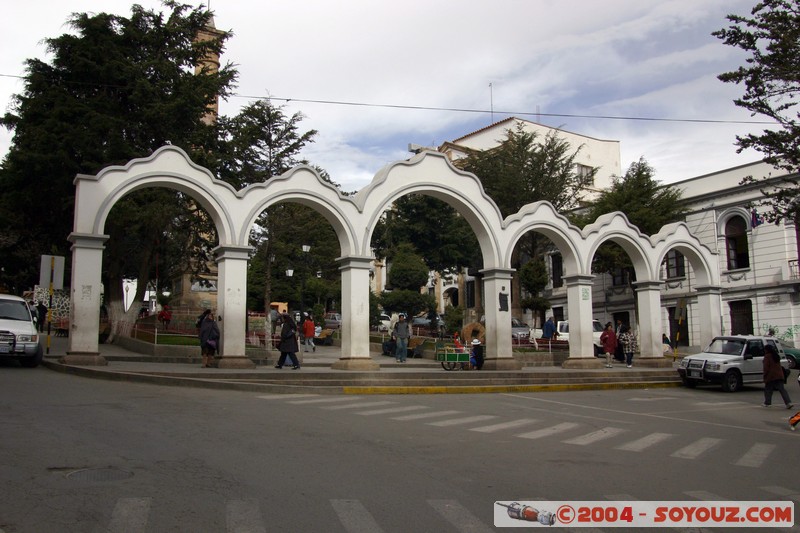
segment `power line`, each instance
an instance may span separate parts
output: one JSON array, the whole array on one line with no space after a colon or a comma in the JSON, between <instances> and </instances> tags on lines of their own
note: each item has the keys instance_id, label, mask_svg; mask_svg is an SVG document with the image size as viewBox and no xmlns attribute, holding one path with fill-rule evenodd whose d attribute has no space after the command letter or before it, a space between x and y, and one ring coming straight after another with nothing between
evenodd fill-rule
<instances>
[{"instance_id":1,"label":"power line","mask_svg":"<svg viewBox=\"0 0 800 533\"><path fill-rule=\"evenodd\" d=\"M617 120L686 123L731 124L774 125L778 123L774 121L755 121L703 119L628 116L608 115L599 115L533 112L521 111L509 111L478 109L389 104L313 99L290 98L282 97L234 94L229 95L234 98L242 98L252 100L273 100L313 104L395 109L485 114L492 114L496 113L514 116L525 116L592 119L607 120ZM24 79L26 77L18 75L0 74L1 77ZM64 82L85 85L93 85L87 82ZM99 86L109 86L100 84L93 84Z\"/></svg>"},{"instance_id":2,"label":"power line","mask_svg":"<svg viewBox=\"0 0 800 533\"><path fill-rule=\"evenodd\" d=\"M778 123L774 121L753 121L702 119L692 119L653 117L620 116L608 115L592 115L514 111L437 107L390 104L383 104L327 100L254 96L234 94L233 97L241 98L267 100L274 100L317 104L398 109L456 112L485 114L490 113L496 113L517 116L543 116L565 118L575 118L619 120L649 121L695 123L728 124L756 124L773 125Z\"/></svg>"}]
</instances>

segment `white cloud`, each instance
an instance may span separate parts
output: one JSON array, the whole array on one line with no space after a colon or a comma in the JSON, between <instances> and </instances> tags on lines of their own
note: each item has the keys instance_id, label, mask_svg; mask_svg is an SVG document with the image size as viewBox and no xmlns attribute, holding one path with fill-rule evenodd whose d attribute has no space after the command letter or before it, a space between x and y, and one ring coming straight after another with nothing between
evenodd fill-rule
<instances>
[{"instance_id":1,"label":"white cloud","mask_svg":"<svg viewBox=\"0 0 800 533\"><path fill-rule=\"evenodd\" d=\"M236 63L241 76L236 93L251 97L268 96L295 99L286 105L287 114L301 111L306 117L300 128L319 130L319 137L303 156L325 169L347 190L360 189L388 162L407 157L407 143L437 144L489 124L492 104L499 120L501 111L517 113L590 114L750 120L749 116L730 103L741 91L716 80L716 75L741 64L742 57L709 34L727 25L725 14L750 12L752 0L669 0L658 2L631 0L582 1L518 0L450 0L377 3L371 0L318 0L257 2L242 0L235 2L212 2L217 28L234 30L223 60ZM642 154L656 167L660 179L682 179L756 159L759 155L737 156L732 143L736 133L761 130L761 126L678 124L542 116L542 122L591 136L622 141L623 169ZM53 0L30 0L24 4L4 7L9 23L1 36L0 74L20 75L25 58L45 56L39 40L66 32L65 21L70 12L107 11L129 16L130 3L119 0L75 0L67 5ZM303 99L394 105L486 110L485 114L307 103ZM0 104L22 88L19 80L0 76ZM222 104L222 113L232 115L249 99L238 97ZM8 148L11 135L0 131L0 155ZM139 1L144 7L162 9L159 2Z\"/></svg>"}]
</instances>

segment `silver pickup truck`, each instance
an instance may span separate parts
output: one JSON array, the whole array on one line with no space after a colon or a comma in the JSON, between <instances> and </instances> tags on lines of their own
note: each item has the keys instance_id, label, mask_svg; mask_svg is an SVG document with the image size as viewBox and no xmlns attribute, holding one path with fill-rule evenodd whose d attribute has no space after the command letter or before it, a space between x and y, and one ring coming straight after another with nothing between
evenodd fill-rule
<instances>
[{"instance_id":1,"label":"silver pickup truck","mask_svg":"<svg viewBox=\"0 0 800 533\"><path fill-rule=\"evenodd\" d=\"M744 384L763 383L763 368L764 346L768 344L774 346L779 354L785 377L788 377L789 364L781 344L771 337L755 336L716 336L703 352L685 357L681 361L680 366L677 370L684 384L692 389L699 384L709 383L720 384L725 391L735 392L741 389Z\"/></svg>"}]
</instances>

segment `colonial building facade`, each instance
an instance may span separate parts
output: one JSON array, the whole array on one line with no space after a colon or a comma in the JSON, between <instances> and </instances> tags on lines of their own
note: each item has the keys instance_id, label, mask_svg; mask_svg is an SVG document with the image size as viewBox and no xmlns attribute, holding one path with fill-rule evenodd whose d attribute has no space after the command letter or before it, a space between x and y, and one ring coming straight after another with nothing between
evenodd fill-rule
<instances>
[{"instance_id":1,"label":"colonial building facade","mask_svg":"<svg viewBox=\"0 0 800 533\"><path fill-rule=\"evenodd\" d=\"M784 221L778 224L764 223L765 208L755 207L763 197L761 191L766 184L742 185L742 180L749 176L756 178L771 176L765 186L774 185L791 176L762 162L740 166L670 184L682 192L682 199L688 211L685 222L691 234L716 254L721 293L721 304L718 312L723 334L766 334L770 330L787 341L800 342L800 276L798 272L798 229L794 221ZM664 333L681 349L702 347L704 340L700 338L701 323L709 318L697 308L692 289L697 283L691 267L678 251L669 251L661 265L661 322ZM619 320L638 328L635 306L635 290L621 272L619 276L597 275L593 283L593 314L602 322ZM557 318L569 318L566 303L566 289L562 280L562 263L560 254L556 252L547 257L552 279L547 294L553 306L551 312Z\"/></svg>"}]
</instances>

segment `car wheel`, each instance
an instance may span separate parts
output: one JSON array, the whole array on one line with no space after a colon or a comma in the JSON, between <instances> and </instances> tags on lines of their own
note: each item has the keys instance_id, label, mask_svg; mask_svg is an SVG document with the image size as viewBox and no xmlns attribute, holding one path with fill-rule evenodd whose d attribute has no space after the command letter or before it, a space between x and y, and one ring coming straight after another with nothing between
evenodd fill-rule
<instances>
[{"instance_id":1,"label":"car wheel","mask_svg":"<svg viewBox=\"0 0 800 533\"><path fill-rule=\"evenodd\" d=\"M36 368L43 359L43 348L39 344L36 354L33 356L19 359L22 366L28 368Z\"/></svg>"},{"instance_id":2,"label":"car wheel","mask_svg":"<svg viewBox=\"0 0 800 533\"><path fill-rule=\"evenodd\" d=\"M692 380L687 378L683 378L682 381L684 386L688 388L692 389L696 388L697 384L696 380Z\"/></svg>"},{"instance_id":3,"label":"car wheel","mask_svg":"<svg viewBox=\"0 0 800 533\"><path fill-rule=\"evenodd\" d=\"M790 369L794 369L798 368L798 364L795 358L794 358L790 356L788 358L787 356L788 365Z\"/></svg>"},{"instance_id":4,"label":"car wheel","mask_svg":"<svg viewBox=\"0 0 800 533\"><path fill-rule=\"evenodd\" d=\"M737 371L733 370L728 370L725 374L722 381L722 389L727 392L736 392L740 390L742 386L742 380L740 375Z\"/></svg>"}]
</instances>

